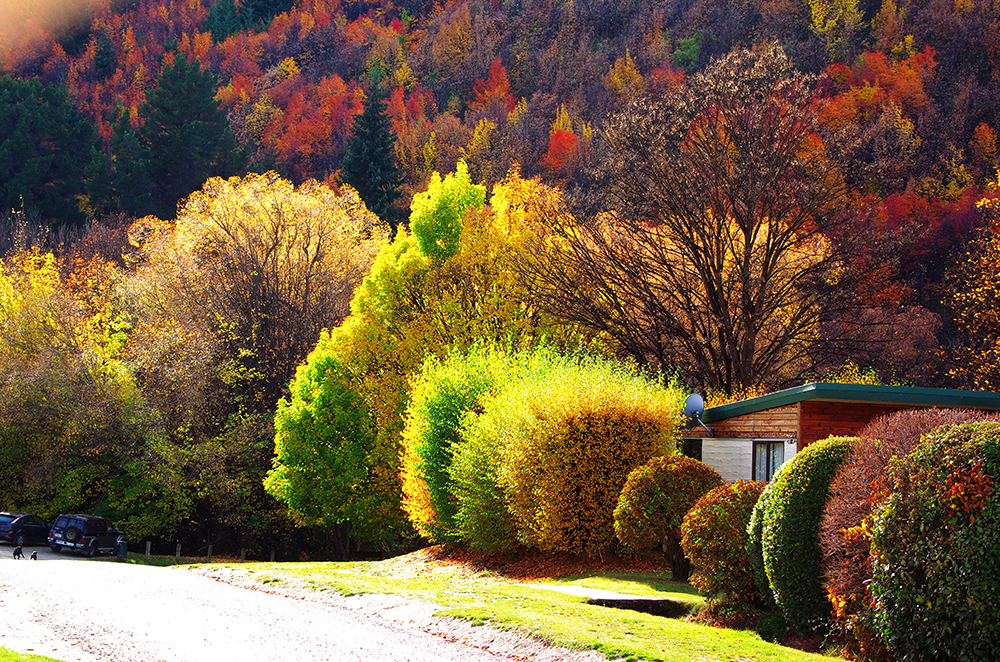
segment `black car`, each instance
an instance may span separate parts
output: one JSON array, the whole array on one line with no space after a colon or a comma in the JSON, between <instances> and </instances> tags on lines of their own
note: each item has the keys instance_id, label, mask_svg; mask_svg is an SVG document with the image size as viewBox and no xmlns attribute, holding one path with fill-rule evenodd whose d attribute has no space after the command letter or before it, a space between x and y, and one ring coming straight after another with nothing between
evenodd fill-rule
<instances>
[{"instance_id":1,"label":"black car","mask_svg":"<svg viewBox=\"0 0 1000 662\"><path fill-rule=\"evenodd\" d=\"M91 557L104 552L115 552L119 543L125 541L124 535L106 518L85 514L64 514L59 516L53 524L46 541L54 553L64 548L76 550Z\"/></svg>"},{"instance_id":2,"label":"black car","mask_svg":"<svg viewBox=\"0 0 1000 662\"><path fill-rule=\"evenodd\" d=\"M7 542L16 547L23 546L42 545L46 544L49 527L47 523L39 517L33 514L16 512L0 512L0 539Z\"/></svg>"}]
</instances>

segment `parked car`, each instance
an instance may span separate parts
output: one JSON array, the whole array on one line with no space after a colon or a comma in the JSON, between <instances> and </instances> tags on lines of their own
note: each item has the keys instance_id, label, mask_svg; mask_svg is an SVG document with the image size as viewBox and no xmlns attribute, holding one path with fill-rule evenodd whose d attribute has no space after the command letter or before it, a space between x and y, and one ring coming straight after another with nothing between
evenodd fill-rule
<instances>
[{"instance_id":1,"label":"parked car","mask_svg":"<svg viewBox=\"0 0 1000 662\"><path fill-rule=\"evenodd\" d=\"M106 518L85 514L62 514L55 520L47 537L47 542L53 552L58 552L63 548L75 550L91 557L104 552L114 553L119 543L125 541L124 535Z\"/></svg>"},{"instance_id":2,"label":"parked car","mask_svg":"<svg viewBox=\"0 0 1000 662\"><path fill-rule=\"evenodd\" d=\"M49 531L49 527L47 523L35 514L16 512L0 512L0 539L7 542L16 547L21 546L45 545L47 541L47 535Z\"/></svg>"}]
</instances>

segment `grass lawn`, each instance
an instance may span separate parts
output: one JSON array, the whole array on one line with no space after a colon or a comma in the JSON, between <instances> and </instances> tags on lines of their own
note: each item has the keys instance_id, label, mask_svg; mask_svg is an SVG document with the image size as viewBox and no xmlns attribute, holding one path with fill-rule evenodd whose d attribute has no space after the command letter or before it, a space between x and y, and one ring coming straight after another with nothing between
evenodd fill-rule
<instances>
[{"instance_id":1,"label":"grass lawn","mask_svg":"<svg viewBox=\"0 0 1000 662\"><path fill-rule=\"evenodd\" d=\"M523 581L469 565L433 559L424 551L380 562L324 563L252 563L225 565L230 569L244 573L261 583L337 591L344 594L374 593L391 594L434 602L444 607L438 614L506 628L518 627L537 634L558 645L597 650L610 657L683 662L735 661L816 662L833 659L766 642L756 632L723 629L631 611L588 604L588 599L531 586L540 583L571 585L680 601L694 609L704 602L689 585L670 581L668 576L657 573L621 572L586 572L571 576Z\"/></svg>"},{"instance_id":2,"label":"grass lawn","mask_svg":"<svg viewBox=\"0 0 1000 662\"><path fill-rule=\"evenodd\" d=\"M60 662L52 658L42 656L23 654L15 652L5 648L0 647L0 662Z\"/></svg>"}]
</instances>

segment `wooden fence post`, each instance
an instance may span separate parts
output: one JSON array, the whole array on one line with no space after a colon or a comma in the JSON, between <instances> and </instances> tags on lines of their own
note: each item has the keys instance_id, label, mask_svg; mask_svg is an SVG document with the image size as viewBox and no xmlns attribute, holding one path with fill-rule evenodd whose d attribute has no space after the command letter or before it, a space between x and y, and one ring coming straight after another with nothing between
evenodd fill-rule
<instances>
[{"instance_id":1,"label":"wooden fence post","mask_svg":"<svg viewBox=\"0 0 1000 662\"><path fill-rule=\"evenodd\" d=\"M148 562L150 561L151 547L151 541L146 541L145 554L145 561Z\"/></svg>"},{"instance_id":2,"label":"wooden fence post","mask_svg":"<svg viewBox=\"0 0 1000 662\"><path fill-rule=\"evenodd\" d=\"M175 563L179 563L180 559L181 551L181 543L178 542L176 545L175 556Z\"/></svg>"}]
</instances>

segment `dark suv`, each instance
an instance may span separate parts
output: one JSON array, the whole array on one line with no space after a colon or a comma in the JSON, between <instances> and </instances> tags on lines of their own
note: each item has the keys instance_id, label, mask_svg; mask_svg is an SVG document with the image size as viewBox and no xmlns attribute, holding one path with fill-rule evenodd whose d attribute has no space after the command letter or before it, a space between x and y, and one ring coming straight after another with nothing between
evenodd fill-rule
<instances>
[{"instance_id":1,"label":"dark suv","mask_svg":"<svg viewBox=\"0 0 1000 662\"><path fill-rule=\"evenodd\" d=\"M46 541L54 553L63 548L73 549L91 557L103 552L114 552L119 542L124 542L124 536L107 518L84 514L63 514L58 517L53 524Z\"/></svg>"},{"instance_id":2,"label":"dark suv","mask_svg":"<svg viewBox=\"0 0 1000 662\"><path fill-rule=\"evenodd\" d=\"M46 545L46 536L49 530L48 524L40 518L32 514L16 512L0 512L0 539L7 542L16 547L31 545Z\"/></svg>"}]
</instances>

